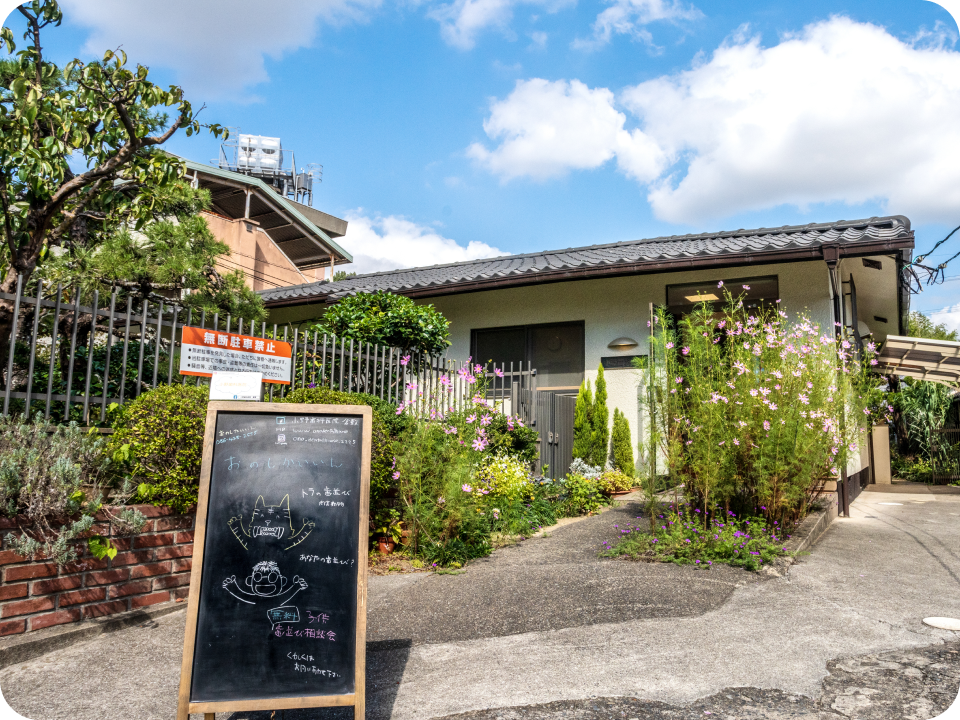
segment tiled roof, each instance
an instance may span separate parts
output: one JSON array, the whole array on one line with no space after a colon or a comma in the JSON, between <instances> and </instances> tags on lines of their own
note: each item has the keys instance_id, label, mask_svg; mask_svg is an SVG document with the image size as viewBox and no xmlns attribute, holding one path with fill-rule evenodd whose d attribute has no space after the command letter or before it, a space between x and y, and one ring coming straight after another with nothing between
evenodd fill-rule
<instances>
[{"instance_id":1,"label":"tiled roof","mask_svg":"<svg viewBox=\"0 0 960 720\"><path fill-rule=\"evenodd\" d=\"M837 246L841 255L883 252L912 247L914 235L907 217L892 216L864 220L665 237L493 258L361 275L336 282L321 282L261 291L267 306L323 302L331 303L352 294L382 290L410 296L433 296L475 290L604 276L662 272L711 266L787 261L820 258L825 245Z\"/></svg>"}]
</instances>

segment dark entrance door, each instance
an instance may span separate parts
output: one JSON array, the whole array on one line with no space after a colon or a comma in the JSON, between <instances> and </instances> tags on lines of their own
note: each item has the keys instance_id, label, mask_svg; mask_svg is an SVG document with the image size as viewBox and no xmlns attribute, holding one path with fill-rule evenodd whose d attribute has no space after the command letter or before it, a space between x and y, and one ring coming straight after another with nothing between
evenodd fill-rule
<instances>
[{"instance_id":1,"label":"dark entrance door","mask_svg":"<svg viewBox=\"0 0 960 720\"><path fill-rule=\"evenodd\" d=\"M537 409L538 413L537 424L540 435L540 472L546 477L557 479L565 476L572 462L573 432L573 425L576 400L576 394L553 391L539 391Z\"/></svg>"}]
</instances>

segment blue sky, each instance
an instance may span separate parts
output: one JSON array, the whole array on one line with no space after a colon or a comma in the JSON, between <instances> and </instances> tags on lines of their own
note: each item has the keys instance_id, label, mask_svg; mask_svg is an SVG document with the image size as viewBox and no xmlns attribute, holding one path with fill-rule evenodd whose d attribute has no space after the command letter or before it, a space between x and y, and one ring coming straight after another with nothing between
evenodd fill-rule
<instances>
[{"instance_id":1,"label":"blue sky","mask_svg":"<svg viewBox=\"0 0 960 720\"><path fill-rule=\"evenodd\" d=\"M892 213L910 216L922 251L960 223L960 64L956 24L945 9L927 0L815 0L804 2L683 0L281 0L265 4L247 0L63 0L65 25L47 33L46 50L58 60L90 59L119 44L159 82L182 84L205 120L281 139L301 163L322 162L325 173L313 205L352 222L344 246L356 255L360 271L689 232L829 221ZM211 138L176 138L169 149L200 162L217 158L219 143ZM928 312L959 304L956 281L916 296L914 306ZM960 252L959 232L931 261ZM960 306L941 318L960 324ZM960 258L946 273L960 275Z\"/></svg>"}]
</instances>

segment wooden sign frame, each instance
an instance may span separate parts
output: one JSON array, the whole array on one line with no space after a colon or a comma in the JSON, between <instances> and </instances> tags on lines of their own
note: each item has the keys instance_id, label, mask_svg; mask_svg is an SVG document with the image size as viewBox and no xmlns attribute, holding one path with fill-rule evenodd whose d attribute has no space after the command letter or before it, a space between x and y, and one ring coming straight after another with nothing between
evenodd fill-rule
<instances>
[{"instance_id":1,"label":"wooden sign frame","mask_svg":"<svg viewBox=\"0 0 960 720\"><path fill-rule=\"evenodd\" d=\"M189 713L204 713L206 720L213 720L215 712L277 710L338 706L354 706L354 720L363 720L365 716L365 664L368 524L372 426L372 410L369 406L327 405L280 403L241 404L231 401L215 401L208 404L203 448L192 565L177 712L177 720L189 720ZM355 677L353 694L239 700L235 701L191 702L190 696L198 616L213 455L218 414L225 411L252 414L318 415L359 416L363 417L361 462L358 553Z\"/></svg>"}]
</instances>

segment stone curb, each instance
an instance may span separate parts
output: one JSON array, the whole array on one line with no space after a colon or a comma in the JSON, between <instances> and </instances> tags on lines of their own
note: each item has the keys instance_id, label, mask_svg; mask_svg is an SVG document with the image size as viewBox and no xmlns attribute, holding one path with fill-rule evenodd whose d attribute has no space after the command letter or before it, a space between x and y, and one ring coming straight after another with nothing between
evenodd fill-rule
<instances>
[{"instance_id":1,"label":"stone curb","mask_svg":"<svg viewBox=\"0 0 960 720\"><path fill-rule=\"evenodd\" d=\"M79 623L61 625L0 640L0 668L6 667L28 661L55 650L59 650L80 641L140 624L185 608L187 603L171 601L147 608L139 609Z\"/></svg>"},{"instance_id":2,"label":"stone curb","mask_svg":"<svg viewBox=\"0 0 960 720\"><path fill-rule=\"evenodd\" d=\"M836 493L824 493L819 496L819 501L827 504L823 509L806 517L785 546L788 552L794 554L810 549L823 535L832 523L839 515L838 498Z\"/></svg>"}]
</instances>

